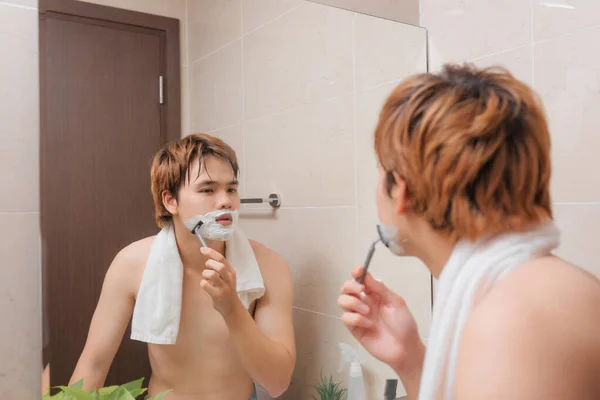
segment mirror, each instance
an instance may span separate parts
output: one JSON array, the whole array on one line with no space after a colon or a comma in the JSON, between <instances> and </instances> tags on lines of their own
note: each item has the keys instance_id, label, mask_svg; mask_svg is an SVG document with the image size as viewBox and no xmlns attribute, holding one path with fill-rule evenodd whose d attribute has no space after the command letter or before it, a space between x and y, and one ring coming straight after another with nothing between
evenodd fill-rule
<instances>
[{"instance_id":1,"label":"mirror","mask_svg":"<svg viewBox=\"0 0 600 400\"><path fill-rule=\"evenodd\" d=\"M98 334L87 337L109 267L117 255L132 256L122 248L157 233L150 184L150 166L154 155L165 143L199 131L221 139L236 151L240 168L239 193L242 198L266 198L273 192L282 195L282 206L274 210L267 204L249 204L241 206L240 225L247 236L280 253L290 266L294 294L292 315L297 356L294 371L284 399L310 398L322 375L342 383L348 371L339 372L339 343L356 344L339 319L336 297L351 268L360 263L375 235L376 213L375 205L376 163L371 139L381 105L394 86L405 77L427 71L426 30L414 25L419 15L408 18L411 25L380 17L388 8L362 10L360 2L311 2L303 0L251 1L156 1L94 0L94 4L68 0L39 0L41 130L40 147L44 337L42 387L68 384L85 347L109 358L116 351L104 384L118 385L144 377L152 396L176 381L176 391L165 399L178 400L177 393L198 391L198 382L248 375L238 360L220 356L236 354L228 337L217 319L195 326L182 327L181 333L211 338L212 347L194 341L168 345L149 344L131 339L131 311L120 312L133 298L115 298L105 302L112 317L91 328ZM382 252L375 257L370 270L395 290L404 294L426 338L431 316L431 283L428 271L413 260L398 260ZM388 368L360 351L369 398L381 398L386 379L396 378ZM143 267L116 281L138 292L146 261L138 261ZM257 398L268 399L267 392L258 387ZM387 266L391 263L404 263L392 272ZM244 386L237 379L226 388ZM111 325L123 325L122 343L120 330ZM101 357L93 360L106 365Z\"/></svg>"}]
</instances>

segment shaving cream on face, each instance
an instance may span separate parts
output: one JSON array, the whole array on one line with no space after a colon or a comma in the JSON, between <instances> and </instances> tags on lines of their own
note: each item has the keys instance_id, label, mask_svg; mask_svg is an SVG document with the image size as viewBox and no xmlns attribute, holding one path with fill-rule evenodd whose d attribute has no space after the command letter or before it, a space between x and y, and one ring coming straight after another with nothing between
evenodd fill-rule
<instances>
[{"instance_id":1,"label":"shaving cream on face","mask_svg":"<svg viewBox=\"0 0 600 400\"><path fill-rule=\"evenodd\" d=\"M387 225L380 223L377 227L378 234L382 242L393 254L399 256L405 253L404 247L398 243L400 242L407 242L407 239L403 240L399 237L399 232L396 226Z\"/></svg>"},{"instance_id":2,"label":"shaving cream on face","mask_svg":"<svg viewBox=\"0 0 600 400\"><path fill-rule=\"evenodd\" d=\"M217 211L210 212L204 215L198 215L187 220L184 223L188 229L193 230L201 220L202 224L200 227L195 233L208 240L225 241L229 240L233 235L237 226L238 220L238 210L231 211L229 210L219 210ZM231 218L231 225L225 226L217 222L217 219L223 216L227 216L228 214Z\"/></svg>"}]
</instances>

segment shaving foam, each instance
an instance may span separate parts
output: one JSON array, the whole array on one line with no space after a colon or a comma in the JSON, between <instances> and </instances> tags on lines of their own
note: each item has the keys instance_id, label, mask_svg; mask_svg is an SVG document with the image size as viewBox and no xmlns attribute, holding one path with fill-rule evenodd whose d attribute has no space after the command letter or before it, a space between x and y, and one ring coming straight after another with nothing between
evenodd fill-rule
<instances>
[{"instance_id":1,"label":"shaving foam","mask_svg":"<svg viewBox=\"0 0 600 400\"><path fill-rule=\"evenodd\" d=\"M399 236L399 232L397 227L392 225L388 225L380 223L377 227L378 234L382 242L393 254L399 256L405 253L405 249L399 242L407 243L407 239L401 239Z\"/></svg>"},{"instance_id":2,"label":"shaving foam","mask_svg":"<svg viewBox=\"0 0 600 400\"><path fill-rule=\"evenodd\" d=\"M219 241L227 241L232 237L237 227L239 215L237 210L218 210L202 215L195 216L185 221L184 224L188 229L192 230L197 226L200 221L203 224L197 229L195 233L205 239ZM217 218L228 215L231 217L232 224L226 227L217 222Z\"/></svg>"}]
</instances>

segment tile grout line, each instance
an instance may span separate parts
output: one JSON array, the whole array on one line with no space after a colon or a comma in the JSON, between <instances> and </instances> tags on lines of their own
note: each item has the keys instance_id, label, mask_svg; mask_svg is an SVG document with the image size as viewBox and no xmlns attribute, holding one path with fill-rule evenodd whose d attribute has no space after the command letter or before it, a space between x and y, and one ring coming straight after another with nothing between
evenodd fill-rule
<instances>
[{"instance_id":1,"label":"tile grout line","mask_svg":"<svg viewBox=\"0 0 600 400\"><path fill-rule=\"evenodd\" d=\"M530 0L530 29L531 63L531 86L535 88L535 55L534 46L535 48L534 41L534 25L535 21L534 14L534 8L533 1L535 0Z\"/></svg>"},{"instance_id":2,"label":"tile grout line","mask_svg":"<svg viewBox=\"0 0 600 400\"><path fill-rule=\"evenodd\" d=\"M466 60L468 62L478 61L486 58L507 53L513 51L521 49L528 46L532 46L532 50L536 44L540 44L567 36L573 35L579 33L589 30L600 28L600 24L595 25L577 29L569 32L565 33L538 40L533 39L533 30L530 34L530 40L529 44L522 45L515 47L480 56L476 57Z\"/></svg>"},{"instance_id":3,"label":"tile grout line","mask_svg":"<svg viewBox=\"0 0 600 400\"><path fill-rule=\"evenodd\" d=\"M354 93L349 92L341 95L337 95L318 102L309 103L298 106L280 111L274 112L258 117L254 117L247 120L246 122L252 122L275 116L282 115L291 112L296 111L315 106L320 105L336 100L342 99L343 97L350 96Z\"/></svg>"},{"instance_id":4,"label":"tile grout line","mask_svg":"<svg viewBox=\"0 0 600 400\"><path fill-rule=\"evenodd\" d=\"M354 146L354 166L355 188L355 202L356 208L354 213L355 215L355 239L359 234L359 172L358 147L357 104L357 97L356 60L356 24L357 14L354 14L352 24L352 44L353 66L353 114ZM357 261L358 259L358 248L355 246L354 256Z\"/></svg>"},{"instance_id":5,"label":"tile grout line","mask_svg":"<svg viewBox=\"0 0 600 400\"><path fill-rule=\"evenodd\" d=\"M278 209L282 210L286 210L313 209L357 209L360 207L354 206L300 206L296 207L292 206L283 206Z\"/></svg>"},{"instance_id":6,"label":"tile grout line","mask_svg":"<svg viewBox=\"0 0 600 400\"><path fill-rule=\"evenodd\" d=\"M186 59L186 83L187 87L186 90L187 112L186 121L187 119L187 126L188 132L186 132L181 136L186 136L192 133L193 130L191 124L192 120L191 101L191 77L189 57L190 40L189 9L189 0L185 0L185 20L186 28L185 26Z\"/></svg>"},{"instance_id":7,"label":"tile grout line","mask_svg":"<svg viewBox=\"0 0 600 400\"><path fill-rule=\"evenodd\" d=\"M488 54L481 56L476 57L466 60L468 62L478 61L486 58L498 55L500 55L513 51L525 48L525 47L529 46L529 44L525 44L519 46L499 51Z\"/></svg>"},{"instance_id":8,"label":"tile grout line","mask_svg":"<svg viewBox=\"0 0 600 400\"><path fill-rule=\"evenodd\" d=\"M245 33L244 33L242 29L242 37L247 36L261 29L275 21L276 21L298 9L303 6L301 4L283 13L263 24Z\"/></svg>"},{"instance_id":9,"label":"tile grout line","mask_svg":"<svg viewBox=\"0 0 600 400\"><path fill-rule=\"evenodd\" d=\"M551 204L554 206L564 206L568 205L573 206L589 206L600 205L600 202L555 202Z\"/></svg>"},{"instance_id":10,"label":"tile grout line","mask_svg":"<svg viewBox=\"0 0 600 400\"><path fill-rule=\"evenodd\" d=\"M426 65L426 71L427 73L431 73L431 65L430 60L431 58L430 53L431 49L430 40L430 33L428 29L425 29L425 49L426 55L425 59Z\"/></svg>"},{"instance_id":11,"label":"tile grout line","mask_svg":"<svg viewBox=\"0 0 600 400\"><path fill-rule=\"evenodd\" d=\"M206 133L212 133L223 130L229 129L240 126L241 128L242 123L240 122L241 123L237 123L220 127L213 129L203 131Z\"/></svg>"},{"instance_id":12,"label":"tile grout line","mask_svg":"<svg viewBox=\"0 0 600 400\"><path fill-rule=\"evenodd\" d=\"M272 19L266 23L252 30L245 34L241 31L240 37L227 43L216 49L192 61L188 65L192 65L209 57L213 55L223 49L239 40L241 40L245 37L258 30L281 18L290 13L302 7L302 5L299 5L288 11ZM242 28L243 30L243 25Z\"/></svg>"},{"instance_id":13,"label":"tile grout line","mask_svg":"<svg viewBox=\"0 0 600 400\"><path fill-rule=\"evenodd\" d=\"M593 25L581 28L578 28L568 32L554 35L541 39L534 41L534 44L539 44L548 42L554 40L573 35L588 31L588 30L592 30L600 28L600 24L597 24Z\"/></svg>"},{"instance_id":14,"label":"tile grout line","mask_svg":"<svg viewBox=\"0 0 600 400\"><path fill-rule=\"evenodd\" d=\"M307 312L310 313L320 315L322 316L331 318L336 319L341 321L341 318L339 317L328 314L315 311L306 309L299 307L293 306L294 309Z\"/></svg>"},{"instance_id":15,"label":"tile grout line","mask_svg":"<svg viewBox=\"0 0 600 400\"><path fill-rule=\"evenodd\" d=\"M359 182L358 163L358 145L357 141L358 139L357 116L357 98L356 65L356 14L354 14L352 21L352 36L351 41L352 45L353 79L353 139L354 177L355 182L354 201L357 207L359 203L359 188L358 180ZM358 223L358 213L356 217Z\"/></svg>"},{"instance_id":16,"label":"tile grout line","mask_svg":"<svg viewBox=\"0 0 600 400\"><path fill-rule=\"evenodd\" d=\"M231 41L208 53L194 60L189 63L189 67L208 58L218 53L226 48L231 45L241 40L241 37Z\"/></svg>"},{"instance_id":17,"label":"tile grout line","mask_svg":"<svg viewBox=\"0 0 600 400\"><path fill-rule=\"evenodd\" d=\"M241 125L242 143L243 169L244 177L242 181L242 193L245 198L246 196L246 175L247 170L246 143L246 124L245 95L245 68L244 59L245 55L244 48L244 28L243 19L244 13L243 0L240 0L240 30L241 36L240 40L241 54L241 107L242 105L241 114Z\"/></svg>"}]
</instances>

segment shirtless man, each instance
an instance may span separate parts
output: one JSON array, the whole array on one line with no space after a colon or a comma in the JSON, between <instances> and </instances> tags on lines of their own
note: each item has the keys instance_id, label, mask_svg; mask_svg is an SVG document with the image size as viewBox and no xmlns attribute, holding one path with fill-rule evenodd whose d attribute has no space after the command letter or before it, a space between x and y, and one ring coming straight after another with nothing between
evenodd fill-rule
<instances>
[{"instance_id":1,"label":"shirtless man","mask_svg":"<svg viewBox=\"0 0 600 400\"><path fill-rule=\"evenodd\" d=\"M391 93L381 111L374 142L380 164L376 195L381 237L394 255L418 257L438 280L431 331L425 348L413 317L403 298L367 273L362 284L355 280L363 276L363 267L357 267L344 285L338 302L344 311L342 319L351 332L372 355L392 367L402 380L410 400L599 400L600 396L600 280L580 268L552 254L559 241L558 231L552 222L550 140L547 123L539 100L532 90L503 69L479 69L469 65L445 65L441 72L415 75L400 83Z\"/></svg>"},{"instance_id":2,"label":"shirtless man","mask_svg":"<svg viewBox=\"0 0 600 400\"><path fill-rule=\"evenodd\" d=\"M163 148L154 158L151 176L157 223L161 226L173 223L179 252L184 266L182 304L179 334L175 345L148 344L152 375L147 393L151 396L169 389L166 400L243 400L255 398L254 382L258 383L273 397L279 396L288 388L295 363L295 343L291 317L292 307L292 285L289 267L281 256L258 242L250 241L264 281L265 294L246 309L236 293L235 268L224 258L226 242L207 240L208 248L202 248L198 239L182 222L191 217L217 210L237 210L240 205L237 176L238 168L235 152L219 139L206 135L191 135ZM92 320L86 343L70 382L84 379L84 390L102 386L130 319L154 237L149 237L129 245L118 253L107 272L98 304ZM222 225L231 224L223 220Z\"/></svg>"}]
</instances>

